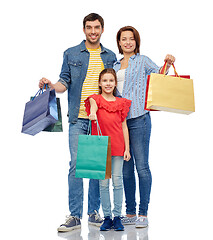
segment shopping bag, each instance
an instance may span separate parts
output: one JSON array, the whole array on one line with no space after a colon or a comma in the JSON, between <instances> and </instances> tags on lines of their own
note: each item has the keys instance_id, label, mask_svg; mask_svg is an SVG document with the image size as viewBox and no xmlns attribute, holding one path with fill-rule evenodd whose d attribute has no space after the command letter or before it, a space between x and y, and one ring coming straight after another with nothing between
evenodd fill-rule
<instances>
[{"instance_id":1,"label":"shopping bag","mask_svg":"<svg viewBox=\"0 0 213 240\"><path fill-rule=\"evenodd\" d=\"M174 66L172 65L175 72L175 76L165 75L165 70L163 74L150 73L152 74L148 77L146 93L145 108L147 110L160 110L170 112L180 113L185 114L189 114L195 112L194 95L193 81L189 75L178 75ZM166 62L163 68L166 69Z\"/></svg>"},{"instance_id":2,"label":"shopping bag","mask_svg":"<svg viewBox=\"0 0 213 240\"><path fill-rule=\"evenodd\" d=\"M79 135L78 142L76 169L75 177L78 178L101 179L107 179L111 178L111 140L109 136L102 136L98 122L97 123L98 131L98 135L91 135L91 121L89 124L90 134L86 135Z\"/></svg>"},{"instance_id":3,"label":"shopping bag","mask_svg":"<svg viewBox=\"0 0 213 240\"><path fill-rule=\"evenodd\" d=\"M55 90L52 90L48 89L45 91L43 91L44 88L39 90L33 99L26 103L25 108L22 127L22 133L25 133L33 136L43 130L50 125L56 123L58 120L58 116L56 99Z\"/></svg>"},{"instance_id":4,"label":"shopping bag","mask_svg":"<svg viewBox=\"0 0 213 240\"><path fill-rule=\"evenodd\" d=\"M48 127L43 130L43 131L50 132L63 132L62 117L61 111L60 98L56 98L57 107L58 117L58 121L54 124L49 125Z\"/></svg>"}]
</instances>

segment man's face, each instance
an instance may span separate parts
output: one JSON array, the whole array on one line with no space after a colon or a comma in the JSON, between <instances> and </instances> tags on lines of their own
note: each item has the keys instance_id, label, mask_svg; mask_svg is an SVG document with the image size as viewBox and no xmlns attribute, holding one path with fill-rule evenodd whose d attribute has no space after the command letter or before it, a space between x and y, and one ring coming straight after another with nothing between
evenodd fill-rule
<instances>
[{"instance_id":1,"label":"man's face","mask_svg":"<svg viewBox=\"0 0 213 240\"><path fill-rule=\"evenodd\" d=\"M96 20L94 21L87 21L85 25L85 28L83 30L86 36L86 41L87 41L91 44L96 44L100 42L100 38L102 34L104 31L104 29L102 27L100 22L98 21L100 20Z\"/></svg>"}]
</instances>

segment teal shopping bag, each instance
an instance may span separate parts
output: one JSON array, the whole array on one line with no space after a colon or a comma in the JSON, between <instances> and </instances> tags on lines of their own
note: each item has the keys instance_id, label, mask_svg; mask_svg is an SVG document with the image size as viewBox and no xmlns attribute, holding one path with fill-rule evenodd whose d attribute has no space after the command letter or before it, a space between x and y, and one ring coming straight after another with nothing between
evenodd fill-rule
<instances>
[{"instance_id":1,"label":"teal shopping bag","mask_svg":"<svg viewBox=\"0 0 213 240\"><path fill-rule=\"evenodd\" d=\"M75 174L76 178L102 179L112 178L111 177L111 140L109 136L102 136L101 131L98 131L99 135L90 135L92 134L84 135L79 135L78 142L77 160L76 167L76 172ZM91 134L91 121L89 125L90 131ZM97 126L99 127L98 123L97 121Z\"/></svg>"}]
</instances>

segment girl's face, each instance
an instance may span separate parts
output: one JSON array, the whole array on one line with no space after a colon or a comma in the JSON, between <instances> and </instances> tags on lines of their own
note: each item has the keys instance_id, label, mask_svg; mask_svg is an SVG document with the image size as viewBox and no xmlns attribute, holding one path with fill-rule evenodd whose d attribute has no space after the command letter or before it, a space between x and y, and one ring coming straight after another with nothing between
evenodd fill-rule
<instances>
[{"instance_id":1,"label":"girl's face","mask_svg":"<svg viewBox=\"0 0 213 240\"><path fill-rule=\"evenodd\" d=\"M119 43L121 47L121 48L123 51L123 53L134 53L134 51L136 47L136 43L133 32L131 31L123 31L121 34Z\"/></svg>"},{"instance_id":2,"label":"girl's face","mask_svg":"<svg viewBox=\"0 0 213 240\"><path fill-rule=\"evenodd\" d=\"M102 92L108 94L113 94L113 91L116 85L115 79L113 75L110 73L105 73L101 78L100 83L99 81L99 85L102 89Z\"/></svg>"}]
</instances>

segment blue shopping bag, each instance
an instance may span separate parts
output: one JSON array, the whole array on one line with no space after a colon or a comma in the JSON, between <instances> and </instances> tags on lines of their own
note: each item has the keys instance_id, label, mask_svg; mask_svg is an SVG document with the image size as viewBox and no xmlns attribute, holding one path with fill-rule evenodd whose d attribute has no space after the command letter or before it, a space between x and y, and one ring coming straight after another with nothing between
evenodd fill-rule
<instances>
[{"instance_id":1,"label":"blue shopping bag","mask_svg":"<svg viewBox=\"0 0 213 240\"><path fill-rule=\"evenodd\" d=\"M55 92L54 88L53 90L48 89L44 91L43 92L44 86L43 89L40 89L33 99L26 103L25 108L22 127L22 133L28 134L33 136L52 124L57 123L58 119L57 105Z\"/></svg>"}]
</instances>

